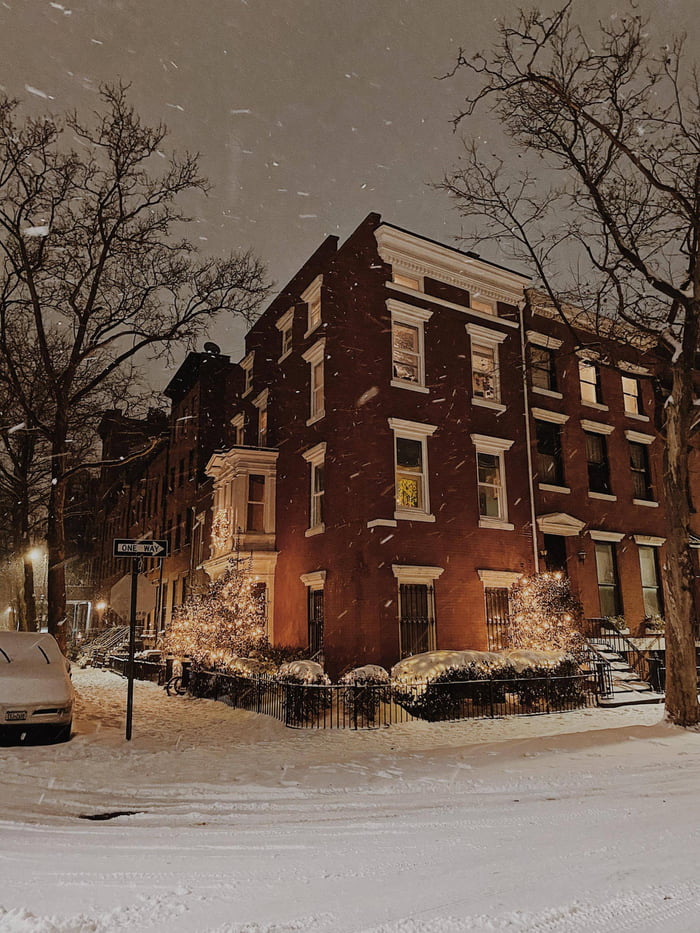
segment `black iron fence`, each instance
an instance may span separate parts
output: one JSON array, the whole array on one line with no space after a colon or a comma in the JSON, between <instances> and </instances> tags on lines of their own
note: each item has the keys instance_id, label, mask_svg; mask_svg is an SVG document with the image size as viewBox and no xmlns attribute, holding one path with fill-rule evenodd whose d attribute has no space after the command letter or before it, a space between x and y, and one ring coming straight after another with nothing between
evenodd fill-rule
<instances>
[{"instance_id":1,"label":"black iron fence","mask_svg":"<svg viewBox=\"0 0 700 933\"><path fill-rule=\"evenodd\" d=\"M155 682L161 685L165 682L165 667L162 663L150 661L135 659L134 664L134 679ZM123 676L127 676L128 670L128 657L119 655L110 655L106 660L106 665L113 671Z\"/></svg>"},{"instance_id":2,"label":"black iron fence","mask_svg":"<svg viewBox=\"0 0 700 933\"><path fill-rule=\"evenodd\" d=\"M563 677L523 677L507 680L379 685L318 685L289 683L266 677L249 678L219 673L198 671L192 673L189 690L195 696L224 701L233 707L273 716L289 727L307 729L368 729L414 721L448 721L550 713L578 709L596 704L601 684L596 672Z\"/></svg>"}]
</instances>

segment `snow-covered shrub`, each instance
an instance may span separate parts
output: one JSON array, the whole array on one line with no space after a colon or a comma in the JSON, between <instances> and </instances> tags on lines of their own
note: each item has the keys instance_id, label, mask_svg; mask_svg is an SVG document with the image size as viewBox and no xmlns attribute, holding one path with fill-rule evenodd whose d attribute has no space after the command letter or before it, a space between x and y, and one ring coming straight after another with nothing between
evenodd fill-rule
<instances>
[{"instance_id":1,"label":"snow-covered shrub","mask_svg":"<svg viewBox=\"0 0 700 933\"><path fill-rule=\"evenodd\" d=\"M227 666L227 672L233 675L250 678L263 675L272 675L276 673L277 667L273 662L264 659L250 658L233 658Z\"/></svg>"},{"instance_id":2,"label":"snow-covered shrub","mask_svg":"<svg viewBox=\"0 0 700 933\"><path fill-rule=\"evenodd\" d=\"M343 687L341 694L346 713L352 720L354 724L371 724L375 722L381 703L389 701L391 695L389 674L385 669L377 665L366 665L347 672L340 677L339 682Z\"/></svg>"},{"instance_id":3,"label":"snow-covered shrub","mask_svg":"<svg viewBox=\"0 0 700 933\"><path fill-rule=\"evenodd\" d=\"M459 718L463 715L465 702L470 701L472 706L501 701L505 698L502 686L491 682L513 676L514 672L505 656L491 652L441 650L412 656L403 660L392 668L391 677L395 701L412 715L431 721Z\"/></svg>"},{"instance_id":4,"label":"snow-covered shrub","mask_svg":"<svg viewBox=\"0 0 700 933\"><path fill-rule=\"evenodd\" d=\"M326 689L330 684L330 680L319 663L307 660L297 660L281 665L276 678L284 684L284 704L285 724L290 725L310 723L331 706L332 698L331 691Z\"/></svg>"},{"instance_id":5,"label":"snow-covered shrub","mask_svg":"<svg viewBox=\"0 0 700 933\"><path fill-rule=\"evenodd\" d=\"M584 704L586 693L585 685L580 678L579 665L575 657L566 652L512 649L504 652L515 672L515 680L509 691L515 695L522 706L533 710L542 706L543 702L550 708L570 707Z\"/></svg>"}]
</instances>

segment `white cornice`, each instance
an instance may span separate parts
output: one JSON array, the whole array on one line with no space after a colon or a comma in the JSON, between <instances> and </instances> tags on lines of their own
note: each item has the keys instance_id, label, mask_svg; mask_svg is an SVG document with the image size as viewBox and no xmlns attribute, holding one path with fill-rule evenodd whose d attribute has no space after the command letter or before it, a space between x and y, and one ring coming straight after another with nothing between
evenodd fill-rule
<instances>
[{"instance_id":1,"label":"white cornice","mask_svg":"<svg viewBox=\"0 0 700 933\"><path fill-rule=\"evenodd\" d=\"M485 587L494 588L509 588L518 580L523 576L522 572L500 571L478 569L477 572L480 580Z\"/></svg>"},{"instance_id":2,"label":"white cornice","mask_svg":"<svg viewBox=\"0 0 700 933\"><path fill-rule=\"evenodd\" d=\"M585 526L585 522L578 519L566 513L554 513L544 514L537 517L537 521L538 529L544 534L549 534L561 536L574 536L579 535Z\"/></svg>"},{"instance_id":3,"label":"white cornice","mask_svg":"<svg viewBox=\"0 0 700 933\"><path fill-rule=\"evenodd\" d=\"M472 292L478 292L481 296L514 305L522 300L524 289L531 284L530 278L496 267L443 245L426 240L405 231L386 225L381 225L375 232L380 257L386 263L399 266L402 271L438 280Z\"/></svg>"}]
</instances>

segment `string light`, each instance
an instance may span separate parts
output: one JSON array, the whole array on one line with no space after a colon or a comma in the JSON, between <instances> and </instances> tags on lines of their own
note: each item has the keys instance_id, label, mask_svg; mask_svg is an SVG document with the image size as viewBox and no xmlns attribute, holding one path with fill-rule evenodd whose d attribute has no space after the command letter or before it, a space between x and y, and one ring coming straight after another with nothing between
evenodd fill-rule
<instances>
[{"instance_id":1,"label":"string light","mask_svg":"<svg viewBox=\"0 0 700 933\"><path fill-rule=\"evenodd\" d=\"M512 647L529 650L562 651L577 655L583 647L583 639L578 630L583 608L571 592L569 579L560 572L536 574L531 577L521 577L510 589L511 609L510 639Z\"/></svg>"}]
</instances>

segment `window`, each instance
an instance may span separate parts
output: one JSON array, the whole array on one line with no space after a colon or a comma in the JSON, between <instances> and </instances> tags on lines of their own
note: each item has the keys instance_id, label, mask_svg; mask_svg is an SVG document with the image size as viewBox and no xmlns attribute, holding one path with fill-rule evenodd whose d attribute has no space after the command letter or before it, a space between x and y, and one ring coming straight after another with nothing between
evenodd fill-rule
<instances>
[{"instance_id":1,"label":"window","mask_svg":"<svg viewBox=\"0 0 700 933\"><path fill-rule=\"evenodd\" d=\"M636 377L622 376L621 380L622 384L624 410L626 414L631 414L638 415L642 413L641 408L641 389L639 381Z\"/></svg>"},{"instance_id":2,"label":"window","mask_svg":"<svg viewBox=\"0 0 700 933\"><path fill-rule=\"evenodd\" d=\"M432 317L432 312L417 308L389 299L387 306L391 312L392 326L392 385L399 387L412 389L425 392L424 330L424 324Z\"/></svg>"},{"instance_id":3,"label":"window","mask_svg":"<svg viewBox=\"0 0 700 933\"><path fill-rule=\"evenodd\" d=\"M600 494L611 494L610 478L606 439L604 435L596 433L584 432L587 464L589 491Z\"/></svg>"},{"instance_id":4,"label":"window","mask_svg":"<svg viewBox=\"0 0 700 933\"><path fill-rule=\"evenodd\" d=\"M308 636L309 652L312 658L316 660L323 655L324 604L324 590L326 571L321 570L301 575L301 580L308 589Z\"/></svg>"},{"instance_id":5,"label":"window","mask_svg":"<svg viewBox=\"0 0 700 933\"><path fill-rule=\"evenodd\" d=\"M513 441L479 435L471 435L476 448L478 506L480 519L479 524L483 527L494 527L512 531L514 526L508 522L508 514L504 462L504 452L512 447Z\"/></svg>"},{"instance_id":6,"label":"window","mask_svg":"<svg viewBox=\"0 0 700 933\"><path fill-rule=\"evenodd\" d=\"M554 422L535 420L536 433L537 467L539 478L539 482L559 486L564 486L564 477L561 432L561 425Z\"/></svg>"},{"instance_id":7,"label":"window","mask_svg":"<svg viewBox=\"0 0 700 933\"><path fill-rule=\"evenodd\" d=\"M474 310L480 311L480 312L492 315L496 315L497 311L495 301L481 297L477 297L474 293L470 297L470 307Z\"/></svg>"},{"instance_id":8,"label":"window","mask_svg":"<svg viewBox=\"0 0 700 933\"><path fill-rule=\"evenodd\" d=\"M505 587L485 587L486 620L488 651L500 651L511 647L509 631L510 627L510 612L509 589Z\"/></svg>"},{"instance_id":9,"label":"window","mask_svg":"<svg viewBox=\"0 0 700 933\"><path fill-rule=\"evenodd\" d=\"M258 420L257 445L261 447L266 446L268 438L268 414L267 409L269 397L269 390L265 389L253 400L252 404L258 411Z\"/></svg>"},{"instance_id":10,"label":"window","mask_svg":"<svg viewBox=\"0 0 700 933\"><path fill-rule=\"evenodd\" d=\"M252 351L239 363L244 372L244 382L243 397L253 390L253 370L255 351Z\"/></svg>"},{"instance_id":11,"label":"window","mask_svg":"<svg viewBox=\"0 0 700 933\"><path fill-rule=\"evenodd\" d=\"M234 430L234 444L237 446L244 446L245 417L244 413L238 413L235 417L230 420Z\"/></svg>"},{"instance_id":12,"label":"window","mask_svg":"<svg viewBox=\"0 0 700 933\"><path fill-rule=\"evenodd\" d=\"M303 359L310 364L310 418L306 421L308 425L323 418L325 414L324 405L324 361L325 337L315 343L312 347L303 354Z\"/></svg>"},{"instance_id":13,"label":"window","mask_svg":"<svg viewBox=\"0 0 700 933\"><path fill-rule=\"evenodd\" d=\"M277 320L276 327L280 331L281 347L281 351L278 363L284 359L291 353L293 344L293 328L294 308L292 307Z\"/></svg>"},{"instance_id":14,"label":"window","mask_svg":"<svg viewBox=\"0 0 700 933\"><path fill-rule=\"evenodd\" d=\"M629 441L630 459L630 465L632 477L634 499L652 501L653 497L651 486L647 445L640 443Z\"/></svg>"},{"instance_id":15,"label":"window","mask_svg":"<svg viewBox=\"0 0 700 933\"><path fill-rule=\"evenodd\" d=\"M188 458L188 478L193 481L195 477L195 453L194 449L189 451Z\"/></svg>"},{"instance_id":16,"label":"window","mask_svg":"<svg viewBox=\"0 0 700 933\"><path fill-rule=\"evenodd\" d=\"M397 285L416 291L422 291L422 281L419 277L401 272L395 269L392 269L392 281Z\"/></svg>"},{"instance_id":17,"label":"window","mask_svg":"<svg viewBox=\"0 0 700 933\"><path fill-rule=\"evenodd\" d=\"M639 553L644 609L646 616L663 615L663 598L658 565L658 548L653 546L638 546Z\"/></svg>"},{"instance_id":18,"label":"window","mask_svg":"<svg viewBox=\"0 0 700 933\"><path fill-rule=\"evenodd\" d=\"M176 517L175 531L174 538L174 550L179 550L181 546L182 526L182 516L179 512Z\"/></svg>"},{"instance_id":19,"label":"window","mask_svg":"<svg viewBox=\"0 0 700 933\"><path fill-rule=\"evenodd\" d=\"M188 508L185 513L185 528L184 541L185 545L190 544L192 537L193 515L192 509Z\"/></svg>"},{"instance_id":20,"label":"window","mask_svg":"<svg viewBox=\"0 0 700 933\"><path fill-rule=\"evenodd\" d=\"M325 489L325 466L326 442L321 442L303 454L304 458L310 465L311 470L309 518L309 527L306 533L307 537L325 531L324 501Z\"/></svg>"},{"instance_id":21,"label":"window","mask_svg":"<svg viewBox=\"0 0 700 933\"><path fill-rule=\"evenodd\" d=\"M395 491L396 509L394 517L434 521L434 517L430 513L427 473L427 459L426 438L434 433L436 426L403 421L399 419L388 419L395 436Z\"/></svg>"},{"instance_id":22,"label":"window","mask_svg":"<svg viewBox=\"0 0 700 933\"><path fill-rule=\"evenodd\" d=\"M307 336L321 324L321 292L323 277L319 275L301 295L301 301L307 304L307 330L305 336Z\"/></svg>"},{"instance_id":23,"label":"window","mask_svg":"<svg viewBox=\"0 0 700 933\"><path fill-rule=\"evenodd\" d=\"M265 476L257 474L249 474L248 479L247 522L246 529L250 532L265 532L264 517L265 495Z\"/></svg>"},{"instance_id":24,"label":"window","mask_svg":"<svg viewBox=\"0 0 700 933\"><path fill-rule=\"evenodd\" d=\"M435 580L443 573L443 568L400 565L393 565L392 569L397 580L398 586L399 653L402 658L436 649L436 624L434 590Z\"/></svg>"},{"instance_id":25,"label":"window","mask_svg":"<svg viewBox=\"0 0 700 933\"><path fill-rule=\"evenodd\" d=\"M553 350L543 346L529 345L529 361L531 380L532 386L549 391L557 391L557 384L555 364L555 355Z\"/></svg>"},{"instance_id":26,"label":"window","mask_svg":"<svg viewBox=\"0 0 700 933\"><path fill-rule=\"evenodd\" d=\"M506 335L478 325L468 324L466 328L471 340L472 394L472 400L476 403L505 410L504 406L500 406L500 388L498 346L505 340Z\"/></svg>"},{"instance_id":27,"label":"window","mask_svg":"<svg viewBox=\"0 0 700 933\"><path fill-rule=\"evenodd\" d=\"M598 365L588 360L579 360L579 371L581 398L584 403L597 405L602 403L602 398L600 384L600 369Z\"/></svg>"},{"instance_id":28,"label":"window","mask_svg":"<svg viewBox=\"0 0 700 933\"><path fill-rule=\"evenodd\" d=\"M622 613L622 608L614 543L607 541L595 541L595 555L601 617L613 617Z\"/></svg>"}]
</instances>

